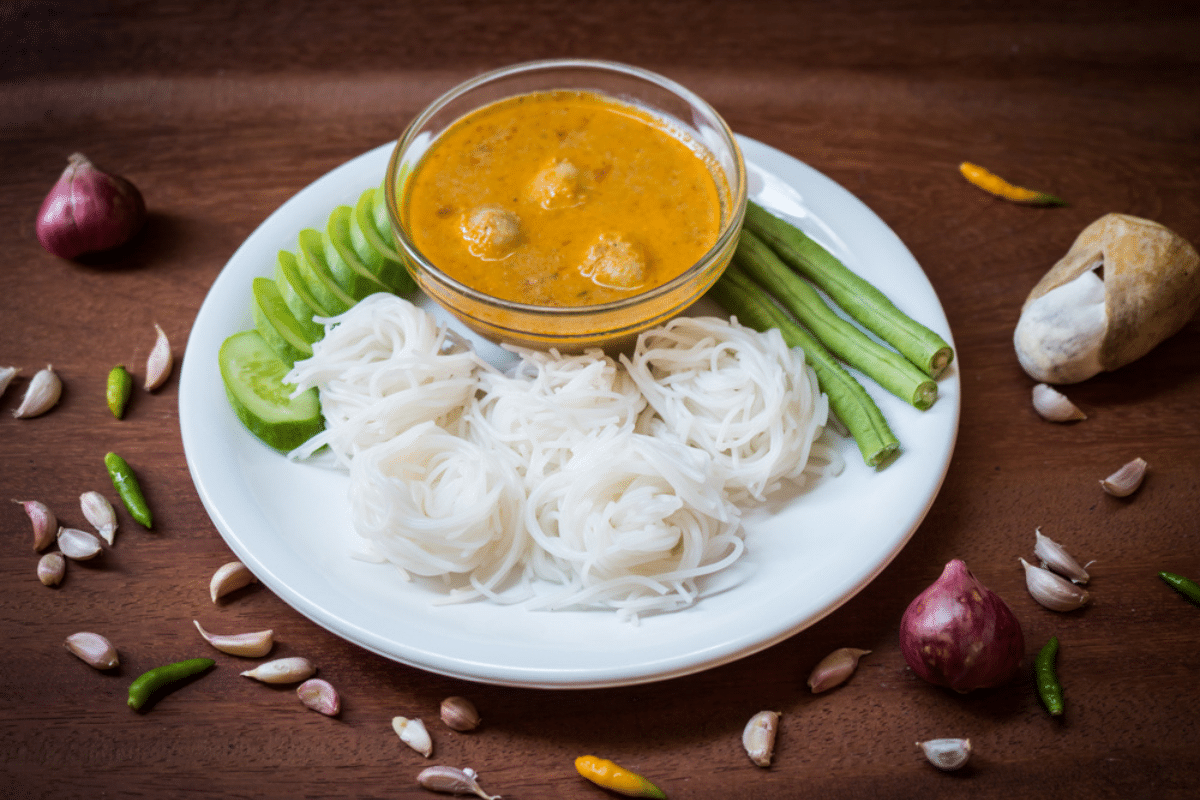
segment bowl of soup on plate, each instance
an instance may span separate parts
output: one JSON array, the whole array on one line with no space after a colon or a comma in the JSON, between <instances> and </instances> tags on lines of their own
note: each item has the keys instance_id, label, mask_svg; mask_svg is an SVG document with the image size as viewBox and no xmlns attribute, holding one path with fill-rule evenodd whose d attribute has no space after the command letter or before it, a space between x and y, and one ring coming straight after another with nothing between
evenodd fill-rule
<instances>
[{"instance_id":1,"label":"bowl of soup on plate","mask_svg":"<svg viewBox=\"0 0 1200 800\"><path fill-rule=\"evenodd\" d=\"M486 73L447 92L417 117L399 140L390 160L384 190L400 253L421 290L472 329L495 342L572 351L595 346L619 346L686 309L717 280L730 261L742 223L746 199L745 165L731 130L705 101L672 80L636 67L605 61L556 60L525 63Z\"/></svg>"}]
</instances>

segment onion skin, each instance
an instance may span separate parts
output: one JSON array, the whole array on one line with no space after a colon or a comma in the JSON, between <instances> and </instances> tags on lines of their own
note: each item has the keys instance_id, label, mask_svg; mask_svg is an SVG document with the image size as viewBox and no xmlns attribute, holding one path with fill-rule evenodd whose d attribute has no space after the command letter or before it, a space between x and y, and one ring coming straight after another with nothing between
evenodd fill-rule
<instances>
[{"instance_id":1,"label":"onion skin","mask_svg":"<svg viewBox=\"0 0 1200 800\"><path fill-rule=\"evenodd\" d=\"M975 689L996 687L1007 683L1019 672L1025 648L1023 633L1019 621L1002 599L975 578L963 561L956 559L947 563L941 576L909 605L901 621L900 646L906 661L916 674L931 683L965 693Z\"/></svg>"},{"instance_id":2,"label":"onion skin","mask_svg":"<svg viewBox=\"0 0 1200 800\"><path fill-rule=\"evenodd\" d=\"M83 254L111 249L128 241L139 231L145 221L146 211L144 200L138 189L126 179L100 171L82 154L76 153L69 156L69 164L44 200L38 214L36 229L38 240L47 251L62 258L72 259Z\"/></svg>"}]
</instances>

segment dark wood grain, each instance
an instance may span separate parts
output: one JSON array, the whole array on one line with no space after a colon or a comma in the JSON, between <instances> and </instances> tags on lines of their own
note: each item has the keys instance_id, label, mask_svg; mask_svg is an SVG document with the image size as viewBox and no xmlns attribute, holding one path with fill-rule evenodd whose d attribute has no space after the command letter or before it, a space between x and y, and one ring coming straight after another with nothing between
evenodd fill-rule
<instances>
[{"instance_id":1,"label":"dark wood grain","mask_svg":"<svg viewBox=\"0 0 1200 800\"><path fill-rule=\"evenodd\" d=\"M102 460L108 449L122 453L142 476L157 522L143 532L122 510L118 545L94 562L69 565L66 581L52 590L38 583L28 524L18 505L0 505L0 796L16 798L124 797L385 798L428 796L413 783L425 761L399 743L389 726L395 714L433 719L442 696L470 695L486 722L471 735L436 729L437 762L477 768L487 789L511 798L607 797L575 775L572 758L593 751L648 774L673 798L1192 797L1200 780L1200 612L1157 580L1162 569L1200 577L1200 320L1137 363L1070 389L1089 420L1059 427L1036 418L1010 339L1023 297L1088 222L1111 210L1153 218L1200 243L1200 10L1180 3L852 3L561 3L13 2L0 6L0 362L26 368L0 401L0 498L41 499L79 526L78 493L109 487ZM910 543L874 583L817 625L759 654L689 677L621 689L553 692L482 686L426 673L369 653L317 627L259 585L242 590L216 609L207 596L207 579L231 554L206 515L188 474L177 424L177 374L156 394L136 393L126 420L114 421L101 400L108 367L125 361L139 377L158 321L180 357L207 289L239 244L282 202L328 170L396 136L411 117L446 88L489 67L553 55L613 58L664 72L708 98L737 131L795 155L857 194L907 243L938 291L957 339L963 411L956 453L941 493ZM1028 673L1006 688L959 697L924 684L905 666L896 638L904 606L957 556L1011 604L1024 625L1029 653L1057 634L1068 713L1055 721L1040 708ZM152 209L147 229L127 248L77 263L49 256L34 239L34 213L73 150L137 182ZM236 659L218 654L218 669L135 715L124 706L127 684L146 667L205 652L190 620L229 630L276 629L279 655L308 655L344 695L344 713L333 721L304 710L285 689L250 684ZM1044 611L1027 596L1016 556L1029 553L1037 525L1094 559L1093 606L1069 616ZM1030 209L994 199L963 183L955 168L964 159L1070 199L1067 209ZM853 681L823 696L809 695L803 681L822 655L845 644L872 649ZM36 421L11 418L30 372L51 362L67 384L60 406ZM766 707L785 715L772 769L752 767L739 745L744 721ZM913 742L937 736L970 736L977 755L964 773L940 774L922 760ZM118 643L123 663L112 673L97 673L62 649L66 635L94 629ZM1142 491L1123 501L1101 494L1096 481L1136 455L1152 465Z\"/></svg>"}]
</instances>

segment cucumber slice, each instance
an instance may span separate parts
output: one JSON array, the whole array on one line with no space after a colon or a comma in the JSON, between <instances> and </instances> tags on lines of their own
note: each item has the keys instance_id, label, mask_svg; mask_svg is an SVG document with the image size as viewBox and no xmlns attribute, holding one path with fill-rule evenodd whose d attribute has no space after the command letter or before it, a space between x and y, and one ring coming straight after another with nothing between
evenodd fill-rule
<instances>
[{"instance_id":1,"label":"cucumber slice","mask_svg":"<svg viewBox=\"0 0 1200 800\"><path fill-rule=\"evenodd\" d=\"M390 291L368 271L354 252L350 242L349 226L352 209L344 205L334 209L330 216L322 240L324 245L326 260L335 279L344 290L358 301L377 292Z\"/></svg>"},{"instance_id":2,"label":"cucumber slice","mask_svg":"<svg viewBox=\"0 0 1200 800\"><path fill-rule=\"evenodd\" d=\"M260 440L279 451L290 451L324 429L318 394L314 387L292 397L295 386L284 382L288 368L256 330L233 333L220 347L218 357L220 371L231 405L239 419Z\"/></svg>"},{"instance_id":3,"label":"cucumber slice","mask_svg":"<svg viewBox=\"0 0 1200 800\"><path fill-rule=\"evenodd\" d=\"M399 250L392 227L386 204L386 194L383 188L378 188L372 196L371 215L376 230L385 243L399 256Z\"/></svg>"},{"instance_id":4,"label":"cucumber slice","mask_svg":"<svg viewBox=\"0 0 1200 800\"><path fill-rule=\"evenodd\" d=\"M342 314L358 302L337 284L325 259L322 235L314 229L309 228L301 231L298 237L299 251L297 262L305 282L317 300L334 315Z\"/></svg>"},{"instance_id":5,"label":"cucumber slice","mask_svg":"<svg viewBox=\"0 0 1200 800\"><path fill-rule=\"evenodd\" d=\"M287 307L275 282L265 277L255 277L252 283L254 301L253 314L256 328L262 337L284 362L289 366L297 360L308 358L312 355L312 343L306 338L303 328Z\"/></svg>"},{"instance_id":6,"label":"cucumber slice","mask_svg":"<svg viewBox=\"0 0 1200 800\"><path fill-rule=\"evenodd\" d=\"M375 228L371 208L375 189L369 188L361 196L354 209L349 230L351 243L355 252L369 271L387 287L398 294L408 294L416 290L416 286L408 272L401 262L393 247L384 241Z\"/></svg>"},{"instance_id":7,"label":"cucumber slice","mask_svg":"<svg viewBox=\"0 0 1200 800\"><path fill-rule=\"evenodd\" d=\"M313 343L324 336L324 325L313 321L314 316L329 316L311 293L301 277L295 255L288 251L280 251L278 255L274 279L285 303L305 332L308 340Z\"/></svg>"}]
</instances>

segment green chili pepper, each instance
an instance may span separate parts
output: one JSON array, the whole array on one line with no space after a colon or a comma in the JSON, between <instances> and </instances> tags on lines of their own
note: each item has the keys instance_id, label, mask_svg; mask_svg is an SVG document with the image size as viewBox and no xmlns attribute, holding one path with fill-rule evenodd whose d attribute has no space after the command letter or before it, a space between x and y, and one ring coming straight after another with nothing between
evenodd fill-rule
<instances>
[{"instance_id":1,"label":"green chili pepper","mask_svg":"<svg viewBox=\"0 0 1200 800\"><path fill-rule=\"evenodd\" d=\"M141 709L153 693L168 685L204 671L215 665L215 660L208 658L195 658L164 665L147 671L134 680L129 689L128 698L129 707L136 710Z\"/></svg>"},{"instance_id":2,"label":"green chili pepper","mask_svg":"<svg viewBox=\"0 0 1200 800\"><path fill-rule=\"evenodd\" d=\"M1159 577L1178 592L1194 603L1200 604L1200 584L1188 578L1169 572L1160 572Z\"/></svg>"},{"instance_id":3,"label":"green chili pepper","mask_svg":"<svg viewBox=\"0 0 1200 800\"><path fill-rule=\"evenodd\" d=\"M130 515L139 523L147 529L151 528L152 516L134 472L124 458L110 451L105 457L105 463L111 480Z\"/></svg>"},{"instance_id":4,"label":"green chili pepper","mask_svg":"<svg viewBox=\"0 0 1200 800\"><path fill-rule=\"evenodd\" d=\"M1057 676L1055 664L1059 646L1058 637L1052 637L1041 650L1035 660L1035 677L1038 690L1041 699L1051 716L1059 716L1063 714L1064 704L1062 689Z\"/></svg>"},{"instance_id":5,"label":"green chili pepper","mask_svg":"<svg viewBox=\"0 0 1200 800\"><path fill-rule=\"evenodd\" d=\"M132 385L132 377L123 364L119 364L110 371L108 377L106 391L107 406L117 419L122 418L131 393Z\"/></svg>"}]
</instances>

